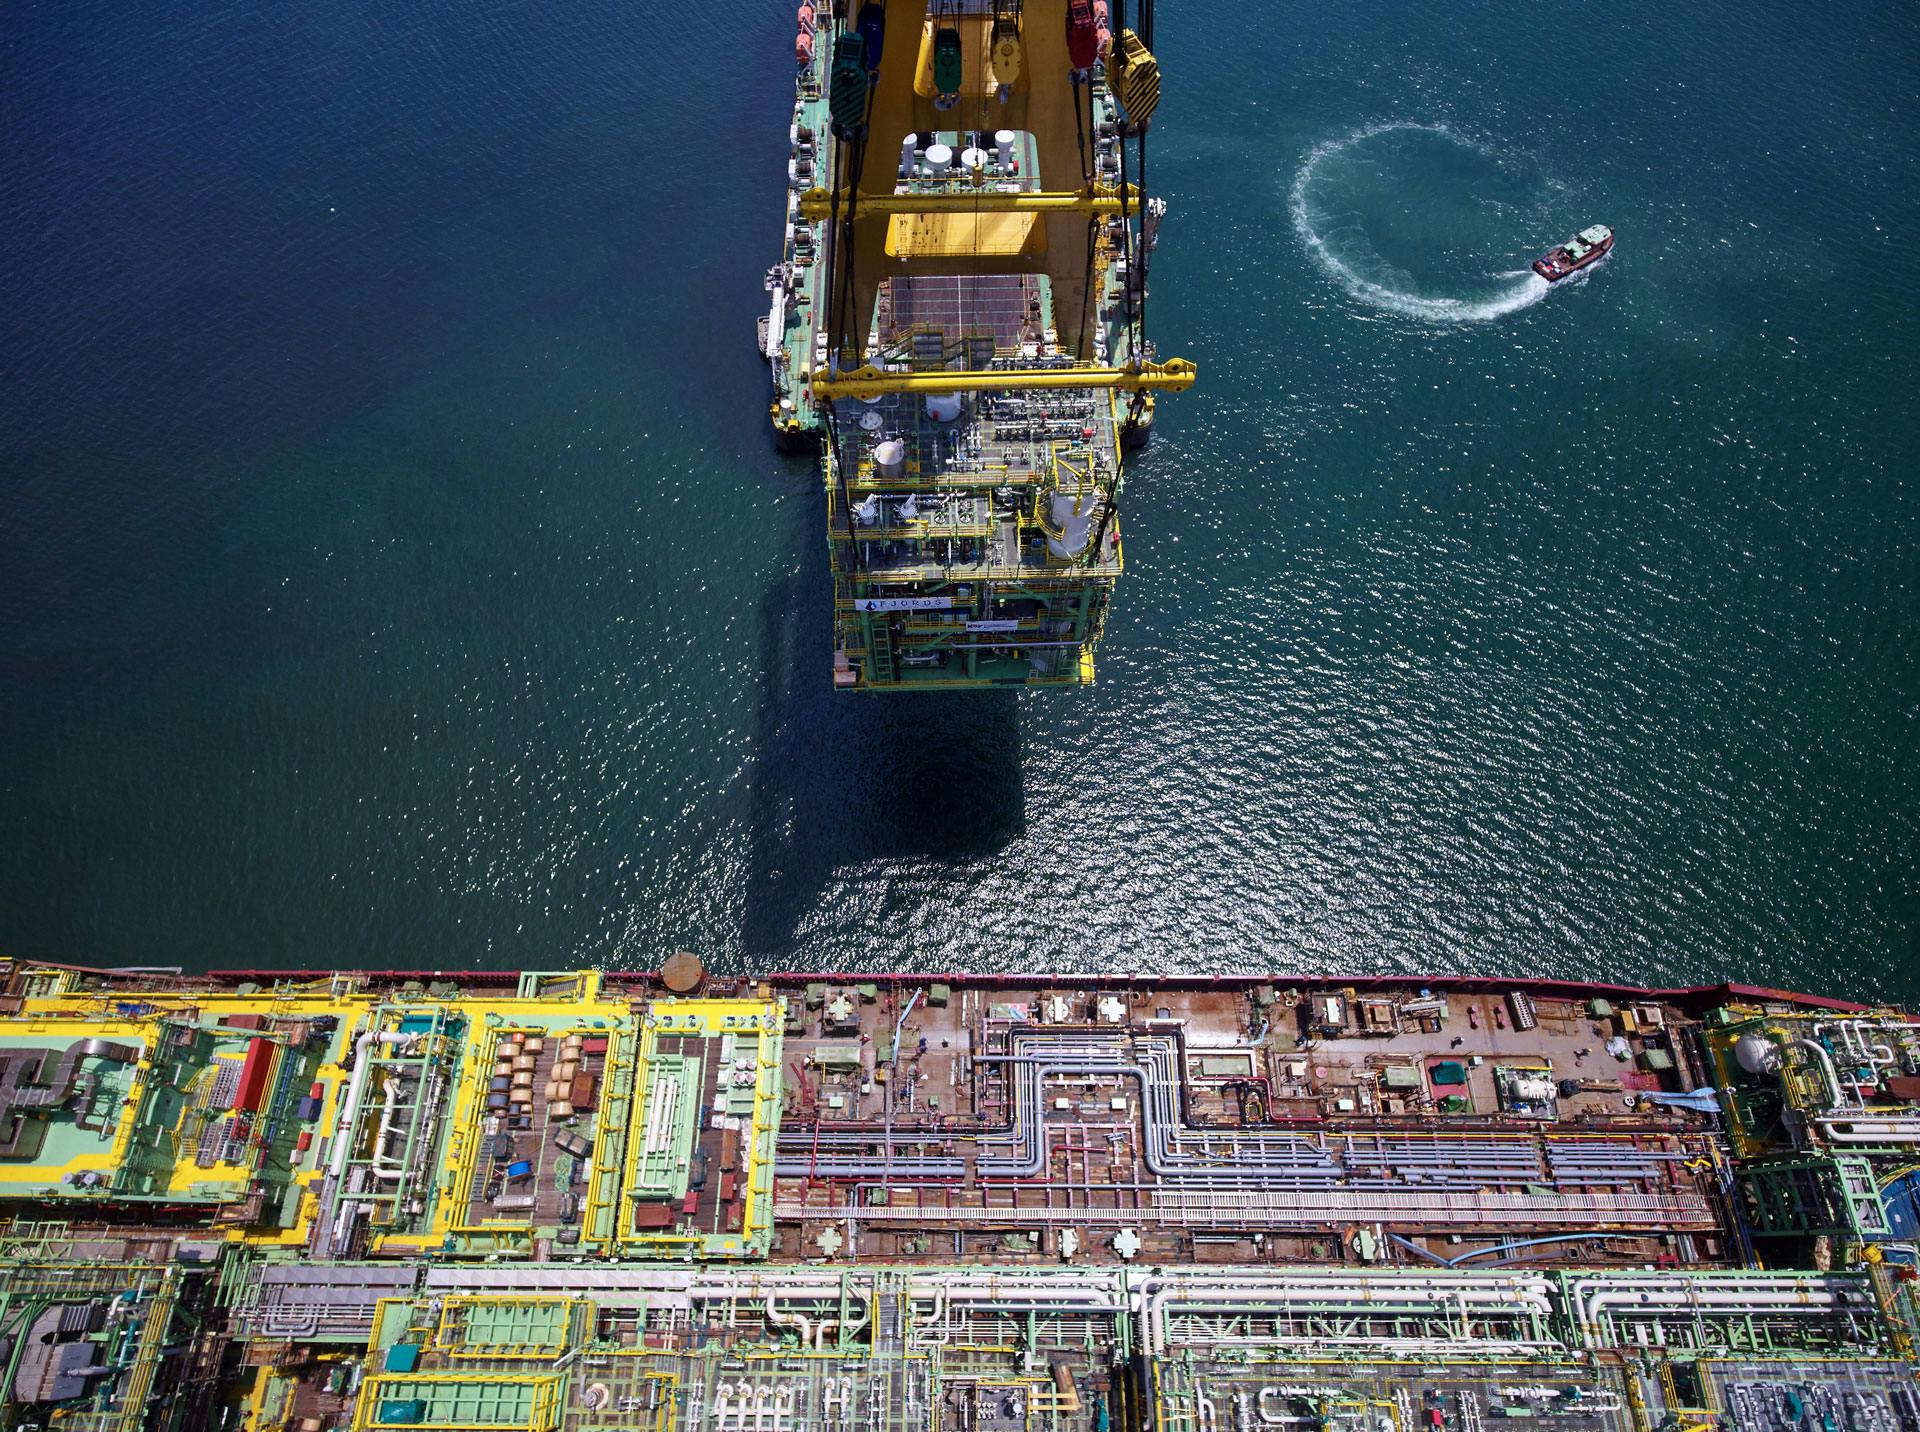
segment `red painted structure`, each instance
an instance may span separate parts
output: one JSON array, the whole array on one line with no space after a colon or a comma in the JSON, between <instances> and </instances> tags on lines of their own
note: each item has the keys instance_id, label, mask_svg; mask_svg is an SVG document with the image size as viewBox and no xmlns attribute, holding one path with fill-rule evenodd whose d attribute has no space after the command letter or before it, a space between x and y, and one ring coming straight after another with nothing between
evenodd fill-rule
<instances>
[{"instance_id":1,"label":"red painted structure","mask_svg":"<svg viewBox=\"0 0 1920 1432\"><path fill-rule=\"evenodd\" d=\"M254 1038L249 1042L236 1093L233 1107L236 1112L251 1113L258 1112L272 1068L275 1045L273 1041L263 1038Z\"/></svg>"}]
</instances>

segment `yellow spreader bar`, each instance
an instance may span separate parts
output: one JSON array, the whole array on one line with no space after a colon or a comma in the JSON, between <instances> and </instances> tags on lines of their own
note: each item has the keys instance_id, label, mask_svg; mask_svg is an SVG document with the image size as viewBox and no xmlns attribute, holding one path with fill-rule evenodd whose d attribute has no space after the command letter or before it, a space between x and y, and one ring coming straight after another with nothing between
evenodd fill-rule
<instances>
[{"instance_id":1,"label":"yellow spreader bar","mask_svg":"<svg viewBox=\"0 0 1920 1432\"><path fill-rule=\"evenodd\" d=\"M1197 366L1185 359L1170 359L1159 363L1134 364L1119 368L1087 366L1028 369L884 371L869 365L837 375L817 368L806 377L815 395L821 399L858 398L905 392L942 393L1039 388L1056 388L1185 391L1197 378Z\"/></svg>"},{"instance_id":2,"label":"yellow spreader bar","mask_svg":"<svg viewBox=\"0 0 1920 1432\"><path fill-rule=\"evenodd\" d=\"M1136 185L1119 186L1095 185L1092 190L1007 192L982 188L887 194L861 194L854 208L857 216L905 214L976 213L1081 213L1104 215L1139 212L1144 199ZM799 214L812 222L833 217L833 193L817 186L804 192L799 199ZM850 198L842 193L840 213L847 215Z\"/></svg>"}]
</instances>

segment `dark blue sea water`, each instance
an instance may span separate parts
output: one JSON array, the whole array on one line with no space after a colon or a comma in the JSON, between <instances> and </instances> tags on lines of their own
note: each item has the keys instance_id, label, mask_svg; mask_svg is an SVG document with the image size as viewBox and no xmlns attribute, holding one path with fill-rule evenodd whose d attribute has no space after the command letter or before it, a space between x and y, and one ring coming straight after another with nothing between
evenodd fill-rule
<instances>
[{"instance_id":1,"label":"dark blue sea water","mask_svg":"<svg viewBox=\"0 0 1920 1432\"><path fill-rule=\"evenodd\" d=\"M116 962L484 966L647 965L684 944L726 966L1500 972L1664 981L1733 977L1835 991L1920 995L1919 316L1920 10L1888 0L1272 6L1165 1L1156 19L1165 83L1147 177L1170 201L1150 312L1159 347L1203 368L1128 481L1126 581L1088 694L851 700L829 692L822 513L810 464L770 452L752 326L779 233L791 43L788 5L218 0L25 0L0 22L0 947L19 955ZM1525 261L1596 220L1621 236L1599 268L1542 297Z\"/></svg>"}]
</instances>

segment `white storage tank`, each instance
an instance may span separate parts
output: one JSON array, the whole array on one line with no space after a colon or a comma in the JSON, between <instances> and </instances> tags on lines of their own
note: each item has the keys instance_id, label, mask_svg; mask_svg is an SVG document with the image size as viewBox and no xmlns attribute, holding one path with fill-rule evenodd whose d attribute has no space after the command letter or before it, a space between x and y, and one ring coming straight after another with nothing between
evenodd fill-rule
<instances>
[{"instance_id":1,"label":"white storage tank","mask_svg":"<svg viewBox=\"0 0 1920 1432\"><path fill-rule=\"evenodd\" d=\"M1763 1035L1756 1033L1743 1034L1736 1042L1733 1053L1741 1068L1749 1074L1772 1074L1778 1072L1781 1062L1779 1046Z\"/></svg>"},{"instance_id":2,"label":"white storage tank","mask_svg":"<svg viewBox=\"0 0 1920 1432\"><path fill-rule=\"evenodd\" d=\"M927 397L925 404L927 415L934 420L943 423L949 423L958 419L962 410L962 398L956 394L934 394Z\"/></svg>"}]
</instances>

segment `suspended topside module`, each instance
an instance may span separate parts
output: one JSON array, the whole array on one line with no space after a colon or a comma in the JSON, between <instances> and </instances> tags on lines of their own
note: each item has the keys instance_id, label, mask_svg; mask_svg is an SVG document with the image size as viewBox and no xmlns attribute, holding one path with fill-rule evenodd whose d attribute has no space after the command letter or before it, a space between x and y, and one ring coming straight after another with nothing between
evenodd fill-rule
<instances>
[{"instance_id":1,"label":"suspended topside module","mask_svg":"<svg viewBox=\"0 0 1920 1432\"><path fill-rule=\"evenodd\" d=\"M770 273L760 346L773 371L775 437L785 446L821 445L834 590L833 684L846 690L1085 685L1123 556L1118 515L1123 450L1146 441L1156 392L1189 387L1196 369L1184 360L1159 361L1145 333L1148 264L1165 204L1144 194L1147 128L1159 96L1149 2L1139 6L1134 30L1110 0L865 0L865 4L799 4L784 257Z\"/></svg>"}]
</instances>

